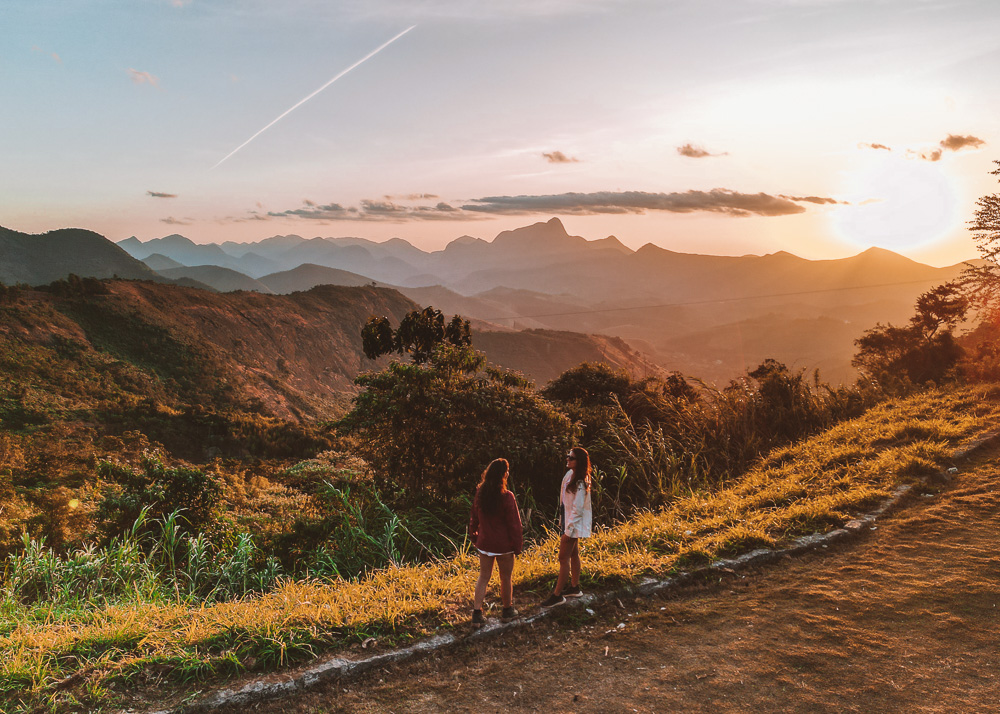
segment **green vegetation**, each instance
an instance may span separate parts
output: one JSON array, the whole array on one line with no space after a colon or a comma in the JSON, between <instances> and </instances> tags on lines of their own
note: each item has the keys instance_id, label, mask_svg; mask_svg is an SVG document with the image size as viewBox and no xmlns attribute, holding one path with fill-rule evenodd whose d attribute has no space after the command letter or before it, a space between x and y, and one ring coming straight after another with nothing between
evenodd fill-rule
<instances>
[{"instance_id":1,"label":"green vegetation","mask_svg":"<svg viewBox=\"0 0 1000 714\"><path fill-rule=\"evenodd\" d=\"M237 352L262 329L284 338L306 319L299 311L274 317L255 300L158 290L136 308L143 284L68 278L45 287L0 289L0 420L0 653L0 696L14 711L90 709L123 700L128 688L222 678L247 670L274 668L375 636L395 644L464 622L477 567L464 536L470 497L479 472L497 456L508 458L529 540L514 577L518 596L532 598L552 585L557 535L550 530L565 448L582 442L597 466L593 492L597 527L583 554L589 587L610 587L648 575L664 576L730 554L835 527L885 498L895 485L932 474L947 464L952 448L993 428L1000 413L997 388L961 386L957 381L1000 377L1000 326L988 318L967 336L955 335L970 305L991 316L969 285L989 295L988 270L963 285L943 285L920 296L908 327L877 326L858 340L859 383L836 389L770 358L720 390L676 374L637 378L601 364L579 364L540 390L518 374L491 366L472 348L468 322L456 315L449 324L435 308L408 312L394 330L388 318L371 318L353 342L339 342L335 360L408 353L413 362L359 375L351 406L323 425L315 417L335 413L328 403L310 406L286 353ZM211 345L182 317L197 312L208 326L232 325L233 310L240 313L243 336ZM349 297L317 293L301 297L310 310L351 310ZM985 247L995 242L994 204L984 199L978 219ZM175 295L184 295L183 311L166 304Z\"/></svg>"},{"instance_id":2,"label":"green vegetation","mask_svg":"<svg viewBox=\"0 0 1000 714\"><path fill-rule=\"evenodd\" d=\"M938 383L953 375L956 366L963 355L963 351L954 334L954 330L965 319L970 300L958 283L949 283L937 287L919 296L909 325L903 327L876 325L855 342L859 350L852 363L865 376L880 383L884 388L896 392L904 391L909 384Z\"/></svg>"},{"instance_id":3,"label":"green vegetation","mask_svg":"<svg viewBox=\"0 0 1000 714\"><path fill-rule=\"evenodd\" d=\"M582 423L594 461L603 467L600 490L606 497L599 506L605 522L626 518L636 510L666 505L680 494L733 481L770 450L860 414L881 399L881 393L863 383L853 388L835 388L819 383L818 374L810 386L801 372L795 373L774 360L767 360L742 379L719 391L702 385L695 387L679 374L635 380L602 364L583 364L564 373L541 392Z\"/></svg>"},{"instance_id":4,"label":"green vegetation","mask_svg":"<svg viewBox=\"0 0 1000 714\"><path fill-rule=\"evenodd\" d=\"M471 345L471 332L469 322L456 314L446 326L442 313L430 306L421 311L410 311L401 321L395 331L386 317L371 317L361 331L364 354L371 360L395 352L399 354L410 354L414 364L423 364L430 360L434 352L440 345L447 344L457 347L467 347Z\"/></svg>"},{"instance_id":5,"label":"green vegetation","mask_svg":"<svg viewBox=\"0 0 1000 714\"><path fill-rule=\"evenodd\" d=\"M354 402L354 408L339 423L340 432L353 438L355 451L366 460L380 490L404 489L400 500L415 496L443 501L470 491L476 475L501 453L508 460L520 494L532 493L537 498L551 498L557 490L561 474L553 467L577 435L573 423L536 393L529 382L515 373L485 366L485 359L467 347L439 345L426 365L393 363L384 372L361 374L355 382L363 389Z\"/></svg>"},{"instance_id":6,"label":"green vegetation","mask_svg":"<svg viewBox=\"0 0 1000 714\"><path fill-rule=\"evenodd\" d=\"M141 524L130 535L88 555L58 556L37 543L27 543L22 555L7 562L10 575L1 604L0 647L8 655L0 665L0 680L13 709L47 706L58 710L111 704L129 688L164 679L178 683L279 666L374 636L397 643L463 622L477 572L475 560L464 552L421 565L391 566L354 579L339 577L284 580L263 594L226 602L203 601L182 587L193 581L250 593L255 583L240 579L246 568L235 561L225 579L221 571L226 561L213 565L213 580L197 574L198 566L214 559L192 557L191 545L180 546L169 515L154 540L142 543ZM671 572L753 547L781 544L796 536L830 528L877 504L899 482L910 482L948 465L951 448L992 428L999 413L994 389L936 390L878 407L802 442L776 450L744 476L726 486L681 495L665 508L642 511L614 528L600 528L583 551L589 587L598 588ZM516 597L533 599L550 586L555 568L555 534L551 534L526 549L515 572ZM103 567L107 581L132 584L110 593L91 588L89 600L73 599L65 582L94 583L88 574ZM173 593L148 571L175 572ZM42 588L65 595L37 599ZM187 561L170 556L187 547ZM59 686L71 674L73 684Z\"/></svg>"}]
</instances>

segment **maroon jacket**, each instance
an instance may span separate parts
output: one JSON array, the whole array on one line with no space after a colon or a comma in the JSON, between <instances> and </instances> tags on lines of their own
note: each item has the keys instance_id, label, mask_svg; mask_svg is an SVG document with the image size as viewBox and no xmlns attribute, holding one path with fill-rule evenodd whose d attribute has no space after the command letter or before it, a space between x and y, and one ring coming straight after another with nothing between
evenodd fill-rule
<instances>
[{"instance_id":1,"label":"maroon jacket","mask_svg":"<svg viewBox=\"0 0 1000 714\"><path fill-rule=\"evenodd\" d=\"M508 490L501 494L501 507L496 514L481 513L474 499L469 525L470 538L478 550L494 553L506 553L512 551L519 555L523 547L522 525L518 508L513 494Z\"/></svg>"}]
</instances>

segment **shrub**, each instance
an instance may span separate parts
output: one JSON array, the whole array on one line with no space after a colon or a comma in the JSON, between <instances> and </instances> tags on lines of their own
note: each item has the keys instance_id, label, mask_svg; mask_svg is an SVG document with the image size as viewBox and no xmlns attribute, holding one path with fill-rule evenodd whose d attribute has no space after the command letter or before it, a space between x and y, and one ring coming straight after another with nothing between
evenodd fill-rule
<instances>
[{"instance_id":1,"label":"shrub","mask_svg":"<svg viewBox=\"0 0 1000 714\"><path fill-rule=\"evenodd\" d=\"M158 451L144 453L140 461L140 469L135 469L128 465L105 461L99 462L98 471L100 478L110 482L105 485L95 516L97 526L107 539L122 534L137 521L145 511L148 515L147 522L166 517L169 513L180 510L189 527L197 532L212 522L223 494L222 482L216 475L192 468L166 468Z\"/></svg>"},{"instance_id":2,"label":"shrub","mask_svg":"<svg viewBox=\"0 0 1000 714\"><path fill-rule=\"evenodd\" d=\"M363 390L355 399L352 410L337 424L340 432L355 438L358 452L367 460L381 492L391 495L396 488L441 499L472 490L480 472L493 458L504 457L511 463L511 484L526 484L537 495L556 497L563 451L577 438L578 430L560 411L536 393L529 382L516 373L484 367L485 359L467 347L441 345L426 365L392 363L385 371L360 375L355 381Z\"/></svg>"}]
</instances>

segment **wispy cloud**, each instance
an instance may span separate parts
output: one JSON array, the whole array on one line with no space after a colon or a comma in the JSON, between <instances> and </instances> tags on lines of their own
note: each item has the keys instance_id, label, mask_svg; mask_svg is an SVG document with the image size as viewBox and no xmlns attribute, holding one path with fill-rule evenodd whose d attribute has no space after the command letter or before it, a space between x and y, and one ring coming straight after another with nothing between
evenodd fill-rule
<instances>
[{"instance_id":1,"label":"wispy cloud","mask_svg":"<svg viewBox=\"0 0 1000 714\"><path fill-rule=\"evenodd\" d=\"M191 218L186 218L180 219L176 218L172 217L163 218L159 221L168 225L177 225L184 226L191 225L195 220Z\"/></svg>"},{"instance_id":2,"label":"wispy cloud","mask_svg":"<svg viewBox=\"0 0 1000 714\"><path fill-rule=\"evenodd\" d=\"M580 161L574 157L570 157L560 151L552 151L554 152L543 153L542 155L549 163L575 163Z\"/></svg>"},{"instance_id":3,"label":"wispy cloud","mask_svg":"<svg viewBox=\"0 0 1000 714\"><path fill-rule=\"evenodd\" d=\"M47 54L55 61L60 64L62 64L62 59L57 53L53 52L47 52L41 48L37 46L32 46L31 50L34 52L39 53Z\"/></svg>"},{"instance_id":4,"label":"wispy cloud","mask_svg":"<svg viewBox=\"0 0 1000 714\"><path fill-rule=\"evenodd\" d=\"M385 195L384 199L388 201L400 200L405 201L432 200L438 199L440 197L436 194L424 193L410 193L412 194L394 195Z\"/></svg>"},{"instance_id":5,"label":"wispy cloud","mask_svg":"<svg viewBox=\"0 0 1000 714\"><path fill-rule=\"evenodd\" d=\"M747 194L724 189L714 189L710 191L689 191L681 193L615 192L579 193L533 196L500 196L481 198L461 207L466 211L508 215L526 215L536 213L574 215L614 214L643 214L649 211L663 211L676 213L707 212L721 213L733 216L778 216L802 213L807 210L792 199L763 193ZM823 201L817 198L809 202Z\"/></svg>"},{"instance_id":6,"label":"wispy cloud","mask_svg":"<svg viewBox=\"0 0 1000 714\"><path fill-rule=\"evenodd\" d=\"M266 213L262 213L257 211L248 211L247 216L238 217L230 216L215 219L215 223L222 224L244 223L253 222L264 222L274 220L271 216ZM256 206L261 207L259 203Z\"/></svg>"},{"instance_id":7,"label":"wispy cloud","mask_svg":"<svg viewBox=\"0 0 1000 714\"><path fill-rule=\"evenodd\" d=\"M148 83L154 87L159 87L159 79L148 72L136 70L130 67L127 71L133 83L138 84Z\"/></svg>"},{"instance_id":8,"label":"wispy cloud","mask_svg":"<svg viewBox=\"0 0 1000 714\"><path fill-rule=\"evenodd\" d=\"M916 158L927 161L934 162L939 161L942 157L942 149L938 148L937 149L919 150L907 150L907 157Z\"/></svg>"},{"instance_id":9,"label":"wispy cloud","mask_svg":"<svg viewBox=\"0 0 1000 714\"><path fill-rule=\"evenodd\" d=\"M892 149L890 147L880 143L859 143L857 148L866 149L883 150L892 152Z\"/></svg>"},{"instance_id":10,"label":"wispy cloud","mask_svg":"<svg viewBox=\"0 0 1000 714\"><path fill-rule=\"evenodd\" d=\"M152 191L146 191L147 195L151 197L158 198L175 198L178 196L175 194L167 193Z\"/></svg>"},{"instance_id":11,"label":"wispy cloud","mask_svg":"<svg viewBox=\"0 0 1000 714\"><path fill-rule=\"evenodd\" d=\"M311 201L305 201L303 207L279 212L268 212L268 216L278 218L297 218L322 221L364 221L387 222L469 220L475 218L445 202L439 202L434 205L408 206L401 205L390 200L361 200L359 206L344 206L337 203L317 204Z\"/></svg>"},{"instance_id":12,"label":"wispy cloud","mask_svg":"<svg viewBox=\"0 0 1000 714\"><path fill-rule=\"evenodd\" d=\"M986 142L978 137L970 135L959 135L949 134L946 138L940 141L937 148L929 149L911 149L907 151L907 156L913 158L934 162L941 160L944 151L958 152L964 149L975 149L983 146Z\"/></svg>"},{"instance_id":13,"label":"wispy cloud","mask_svg":"<svg viewBox=\"0 0 1000 714\"><path fill-rule=\"evenodd\" d=\"M782 195L779 197L797 202L813 203L819 205L850 205L850 202L837 200L833 198L827 197L805 196L805 197Z\"/></svg>"},{"instance_id":14,"label":"wispy cloud","mask_svg":"<svg viewBox=\"0 0 1000 714\"><path fill-rule=\"evenodd\" d=\"M680 155L691 158L702 158L722 156L728 155L728 152L716 153L711 153L702 147L688 143L681 146L677 147L677 151Z\"/></svg>"},{"instance_id":15,"label":"wispy cloud","mask_svg":"<svg viewBox=\"0 0 1000 714\"><path fill-rule=\"evenodd\" d=\"M472 199L460 206L441 201L433 205L408 206L389 200L361 200L357 206L348 206L338 203L318 203L306 199L299 208L266 213L271 218L288 218L318 221L356 221L389 222L478 220L493 215L559 214L564 215L643 214L651 210L677 213L708 212L736 216L778 216L798 214L807 211L800 203L823 205L844 203L831 197L776 195L763 193L749 194L723 189L714 189L710 191L692 191L669 193L627 192L568 193L553 195L496 196ZM227 219L235 222L248 219Z\"/></svg>"}]
</instances>

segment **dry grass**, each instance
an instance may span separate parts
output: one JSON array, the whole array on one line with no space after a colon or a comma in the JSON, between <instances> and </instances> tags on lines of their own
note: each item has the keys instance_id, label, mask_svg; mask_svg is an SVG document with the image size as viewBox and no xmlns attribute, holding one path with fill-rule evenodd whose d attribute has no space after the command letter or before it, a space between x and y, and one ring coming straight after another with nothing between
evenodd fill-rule
<instances>
[{"instance_id":1,"label":"dry grass","mask_svg":"<svg viewBox=\"0 0 1000 714\"><path fill-rule=\"evenodd\" d=\"M268 595L196 608L165 604L137 603L79 615L2 612L0 619L20 623L0 639L0 690L15 709L46 705L60 710L106 698L114 684L140 685L221 677L250 668L274 668L375 635L398 642L464 623L477 573L476 560L465 554L452 559L377 572L358 582L287 582ZM598 530L582 549L588 587L606 587L650 574L661 576L719 556L780 543L801 534L827 530L872 507L901 482L912 481L946 465L954 447L995 427L1000 410L985 388L966 388L955 391L936 391L875 408L864 416L796 445L776 451L740 481L720 491L684 495L662 511L644 513L613 529ZM554 537L524 551L515 570L516 594L547 589L556 570ZM71 686L57 687L61 680L79 674Z\"/></svg>"}]
</instances>

